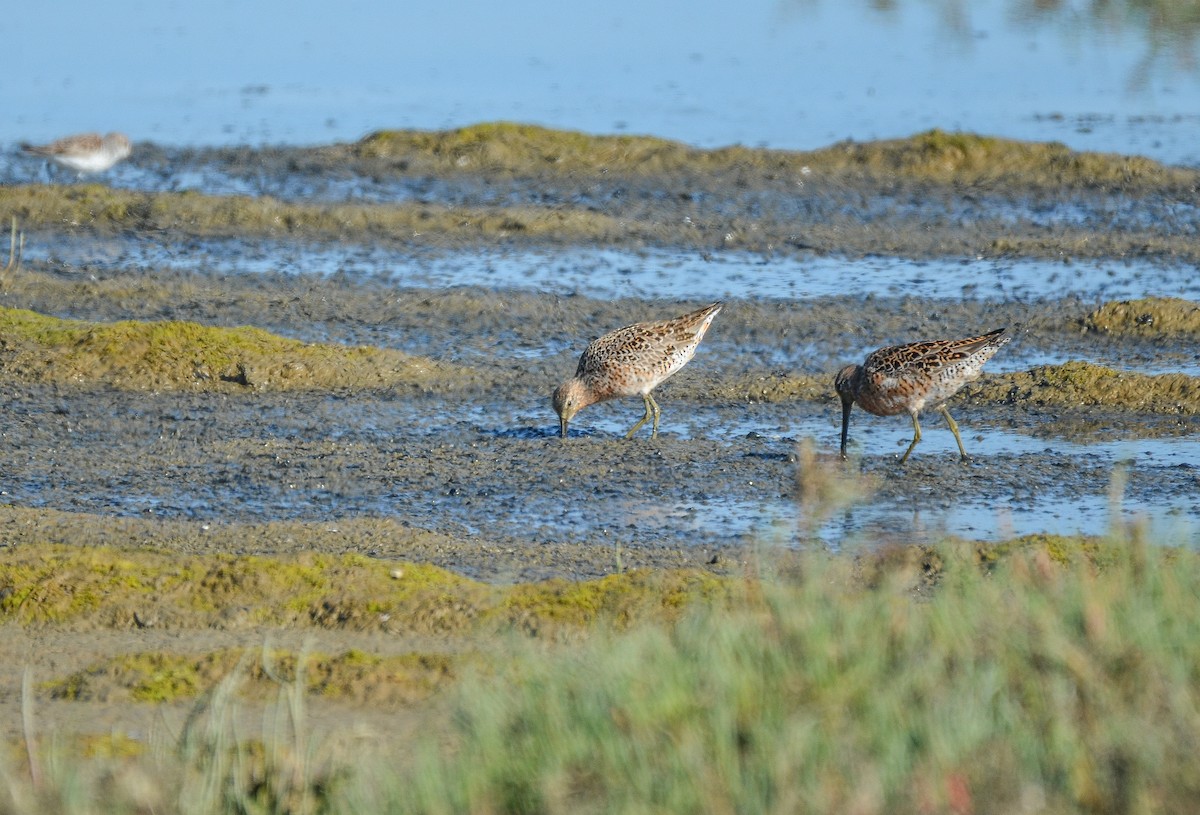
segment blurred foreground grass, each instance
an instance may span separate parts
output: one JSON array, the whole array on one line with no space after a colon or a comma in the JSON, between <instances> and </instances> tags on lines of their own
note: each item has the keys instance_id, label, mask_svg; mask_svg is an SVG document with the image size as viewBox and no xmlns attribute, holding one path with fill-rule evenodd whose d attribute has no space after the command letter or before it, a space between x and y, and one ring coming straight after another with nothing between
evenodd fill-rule
<instances>
[{"instance_id":1,"label":"blurred foreground grass","mask_svg":"<svg viewBox=\"0 0 1200 815\"><path fill-rule=\"evenodd\" d=\"M735 612L699 612L677 626L603 637L549 661L525 649L499 680L480 681L463 690L455 718L457 744L450 754L427 753L422 765L389 791L389 804L401 810L432 812L1083 812L1196 811L1200 804L1198 680L1200 656L1200 570L1195 557L1133 540L1112 541L1104 553L1105 566L1059 566L1045 553L1015 555L984 571L955 546L942 549L943 579L926 601L915 601L909 590L914 576L901 568L873 588L853 587L844 560L806 558L798 577L769 580Z\"/></svg>"},{"instance_id":2,"label":"blurred foreground grass","mask_svg":"<svg viewBox=\"0 0 1200 815\"><path fill-rule=\"evenodd\" d=\"M1023 547L981 560L973 546L948 543L921 557L873 555L870 571L853 558L814 553L775 562L767 555L733 602L697 603L678 620L649 619L629 627L596 625L585 635L552 642L515 633L498 643L494 658L474 663L433 712L423 738L402 748L319 739L304 729L304 677L279 681L279 711L289 725L263 741L243 739L226 723L239 678L235 671L201 701L177 743L129 756L11 761L0 777L0 812L348 812L511 813L646 812L839 813L1188 812L1200 809L1200 561L1191 550L1171 549L1127 529L1072 557L1056 558L1046 546Z\"/></svg>"}]
</instances>

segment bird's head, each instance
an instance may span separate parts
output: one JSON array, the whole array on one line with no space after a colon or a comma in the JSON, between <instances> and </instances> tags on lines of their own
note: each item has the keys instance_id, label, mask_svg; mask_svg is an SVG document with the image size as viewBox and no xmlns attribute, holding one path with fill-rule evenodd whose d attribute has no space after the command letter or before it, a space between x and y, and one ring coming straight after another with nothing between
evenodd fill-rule
<instances>
[{"instance_id":1,"label":"bird's head","mask_svg":"<svg viewBox=\"0 0 1200 815\"><path fill-rule=\"evenodd\" d=\"M560 428L562 437L566 437L569 422L579 410L592 403L587 389L579 379L571 379L556 388L552 395L553 406L560 419Z\"/></svg>"},{"instance_id":2,"label":"bird's head","mask_svg":"<svg viewBox=\"0 0 1200 815\"><path fill-rule=\"evenodd\" d=\"M862 366L852 364L844 367L836 376L834 382L835 388L843 403L853 403L856 394L855 379Z\"/></svg>"}]
</instances>

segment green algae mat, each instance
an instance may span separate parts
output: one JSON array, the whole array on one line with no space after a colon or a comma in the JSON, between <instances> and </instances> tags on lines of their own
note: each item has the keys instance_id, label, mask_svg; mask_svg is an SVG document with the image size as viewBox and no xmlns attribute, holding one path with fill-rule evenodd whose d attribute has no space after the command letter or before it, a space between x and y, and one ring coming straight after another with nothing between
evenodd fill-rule
<instances>
[{"instance_id":1,"label":"green algae mat","mask_svg":"<svg viewBox=\"0 0 1200 815\"><path fill-rule=\"evenodd\" d=\"M311 343L285 338L254 327L220 328L179 321L126 321L107 323L60 319L21 309L0 308L0 338L4 343L0 364L0 375L18 381L64 384L95 383L136 390L289 389L317 389L407 386L422 389L461 382L475 376L469 369L410 355L396 350Z\"/></svg>"}]
</instances>

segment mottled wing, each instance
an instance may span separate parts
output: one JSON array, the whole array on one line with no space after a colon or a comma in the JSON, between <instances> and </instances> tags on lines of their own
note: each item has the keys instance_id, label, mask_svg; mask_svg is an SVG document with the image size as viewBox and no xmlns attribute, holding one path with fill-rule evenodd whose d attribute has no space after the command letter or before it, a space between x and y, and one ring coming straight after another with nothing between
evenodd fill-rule
<instances>
[{"instance_id":1,"label":"mottled wing","mask_svg":"<svg viewBox=\"0 0 1200 815\"><path fill-rule=\"evenodd\" d=\"M715 303L696 312L669 320L633 324L616 330L592 342L580 357L575 377L590 380L604 379L619 390L631 393L651 388L683 367L690 359L722 304Z\"/></svg>"},{"instance_id":2,"label":"mottled wing","mask_svg":"<svg viewBox=\"0 0 1200 815\"><path fill-rule=\"evenodd\" d=\"M977 364L981 365L1012 337L1005 329L1001 329L982 335L964 339L920 342L880 349L870 354L864 364L869 375L888 377L911 375L929 375L942 368L967 361L982 353L986 354Z\"/></svg>"},{"instance_id":3,"label":"mottled wing","mask_svg":"<svg viewBox=\"0 0 1200 815\"><path fill-rule=\"evenodd\" d=\"M655 324L641 323L623 327L600 337L588 345L580 358L575 377L580 378L603 375L613 369L629 365L652 354L654 346L645 333L645 329Z\"/></svg>"},{"instance_id":4,"label":"mottled wing","mask_svg":"<svg viewBox=\"0 0 1200 815\"><path fill-rule=\"evenodd\" d=\"M715 303L697 311L666 322L662 327L662 348L664 371L662 378L669 377L690 361L716 315L722 309L723 303Z\"/></svg>"},{"instance_id":5,"label":"mottled wing","mask_svg":"<svg viewBox=\"0 0 1200 815\"><path fill-rule=\"evenodd\" d=\"M102 137L95 133L87 133L63 138L43 146L29 146L25 149L31 153L48 156L77 154L95 151L100 149L102 144Z\"/></svg>"},{"instance_id":6,"label":"mottled wing","mask_svg":"<svg viewBox=\"0 0 1200 815\"><path fill-rule=\"evenodd\" d=\"M967 382L978 377L983 365L1012 337L1005 328L987 334L964 339L922 342L882 349L870 355L864 366L871 382L877 409L884 410L919 409L926 404L936 405L943 402L955 393Z\"/></svg>"}]
</instances>

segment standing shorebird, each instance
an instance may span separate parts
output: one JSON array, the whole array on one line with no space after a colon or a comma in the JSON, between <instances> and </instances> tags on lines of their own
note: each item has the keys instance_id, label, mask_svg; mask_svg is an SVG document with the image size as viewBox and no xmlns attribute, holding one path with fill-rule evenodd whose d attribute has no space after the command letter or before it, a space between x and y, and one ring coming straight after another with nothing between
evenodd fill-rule
<instances>
[{"instance_id":1,"label":"standing shorebird","mask_svg":"<svg viewBox=\"0 0 1200 815\"><path fill-rule=\"evenodd\" d=\"M697 311L669 320L633 324L616 330L591 342L581 355L575 376L558 387L552 394L554 408L559 416L562 437L567 437L569 420L585 406L615 398L640 394L645 402L645 414L625 435L629 438L652 417L652 437L657 436L660 408L650 393L654 388L689 362L723 303L716 302Z\"/></svg>"},{"instance_id":2,"label":"standing shorebird","mask_svg":"<svg viewBox=\"0 0 1200 815\"><path fill-rule=\"evenodd\" d=\"M130 155L132 151L131 141L124 134L113 132L102 137L96 133L79 134L63 138L42 146L22 145L24 151L31 154L46 157L58 164L73 170L80 176L87 174L103 172Z\"/></svg>"},{"instance_id":3,"label":"standing shorebird","mask_svg":"<svg viewBox=\"0 0 1200 815\"><path fill-rule=\"evenodd\" d=\"M914 438L900 460L902 465L922 437L917 414L928 404L942 413L955 437L963 461L968 460L956 423L944 405L965 383L978 377L983 365L1013 336L1007 327L986 334L965 339L921 342L883 348L870 353L862 365L848 365L835 376L835 387L842 401L841 457L845 460L850 414L854 403L876 416L890 416L906 412L912 417Z\"/></svg>"}]
</instances>

